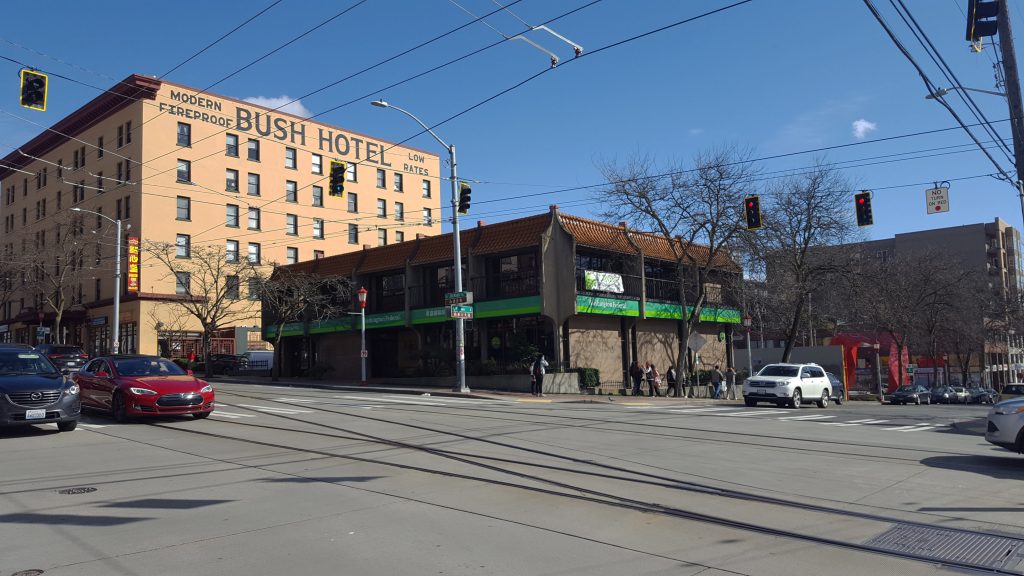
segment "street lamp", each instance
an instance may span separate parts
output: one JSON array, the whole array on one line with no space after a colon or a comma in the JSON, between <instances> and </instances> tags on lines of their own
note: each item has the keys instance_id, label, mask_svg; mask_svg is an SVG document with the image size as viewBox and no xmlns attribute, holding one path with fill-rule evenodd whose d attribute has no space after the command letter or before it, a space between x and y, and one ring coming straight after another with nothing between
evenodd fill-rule
<instances>
[{"instance_id":1,"label":"street lamp","mask_svg":"<svg viewBox=\"0 0 1024 576\"><path fill-rule=\"evenodd\" d=\"M111 348L113 354L119 353L119 316L121 284L121 219L115 219L97 212L76 207L72 207L71 211L90 213L101 217L115 224L116 226L116 247L115 270L115 289L114 294L113 317L112 343Z\"/></svg>"},{"instance_id":2,"label":"street lamp","mask_svg":"<svg viewBox=\"0 0 1024 576\"><path fill-rule=\"evenodd\" d=\"M950 88L938 88L932 93L925 96L926 99L937 99L946 96L952 91L960 90L961 91L970 91L984 93L999 96L1006 97L1005 93L994 91L963 87L955 86Z\"/></svg>"},{"instance_id":3,"label":"street lamp","mask_svg":"<svg viewBox=\"0 0 1024 576\"><path fill-rule=\"evenodd\" d=\"M365 386L367 377L366 364L367 355L365 340L365 310L368 291L362 286L357 293L360 307L361 327L361 348L360 352L361 358L361 381Z\"/></svg>"},{"instance_id":4,"label":"street lamp","mask_svg":"<svg viewBox=\"0 0 1024 576\"><path fill-rule=\"evenodd\" d=\"M446 143L429 127L413 114L399 107L390 104L383 100L371 101L371 105L382 108L391 108L401 112L415 121L421 126L439 143L448 150L450 158L450 169L453 241L454 247L454 256L455 292L463 292L462 278L460 237L458 213L458 191L455 147ZM454 390L458 392L468 393L469 389L466 384L465 373L465 349L464 318L455 318L456 338L456 362L457 384Z\"/></svg>"},{"instance_id":5,"label":"street lamp","mask_svg":"<svg viewBox=\"0 0 1024 576\"><path fill-rule=\"evenodd\" d=\"M880 354L880 344L876 342L871 345L874 351L874 360L876 372L876 377L878 384L878 394L880 403L884 403L884 392L881 375ZM899 375L900 380L900 384L902 384L902 375Z\"/></svg>"}]
</instances>

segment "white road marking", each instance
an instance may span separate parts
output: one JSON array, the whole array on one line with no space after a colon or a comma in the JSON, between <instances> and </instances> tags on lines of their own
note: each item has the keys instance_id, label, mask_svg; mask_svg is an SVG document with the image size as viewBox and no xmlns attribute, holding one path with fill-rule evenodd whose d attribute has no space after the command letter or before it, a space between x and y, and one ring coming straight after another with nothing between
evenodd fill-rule
<instances>
[{"instance_id":1,"label":"white road marking","mask_svg":"<svg viewBox=\"0 0 1024 576\"><path fill-rule=\"evenodd\" d=\"M90 424L79 422L78 426L79 426L92 429L105 428L106 426L107 425Z\"/></svg>"},{"instance_id":2,"label":"white road marking","mask_svg":"<svg viewBox=\"0 0 1024 576\"><path fill-rule=\"evenodd\" d=\"M736 408L730 407L701 407L703 408L681 409L676 409L670 410L671 412L682 413L696 413L713 412L727 410L733 410Z\"/></svg>"},{"instance_id":3,"label":"white road marking","mask_svg":"<svg viewBox=\"0 0 1024 576\"><path fill-rule=\"evenodd\" d=\"M834 418L837 417L833 415L815 414L810 415L803 415L786 417L778 418L778 420L804 421L808 421L821 420Z\"/></svg>"},{"instance_id":4,"label":"white road marking","mask_svg":"<svg viewBox=\"0 0 1024 576\"><path fill-rule=\"evenodd\" d=\"M301 398L277 398L273 401L282 402L307 403L317 403L321 401L315 399Z\"/></svg>"},{"instance_id":5,"label":"white road marking","mask_svg":"<svg viewBox=\"0 0 1024 576\"><path fill-rule=\"evenodd\" d=\"M437 396L414 396L412 397L420 400L433 401L444 403L469 404L504 404L513 403L512 401L497 399L463 398ZM407 395L390 395L384 395L395 398L402 398L406 400L411 396Z\"/></svg>"},{"instance_id":6,"label":"white road marking","mask_svg":"<svg viewBox=\"0 0 1024 576\"><path fill-rule=\"evenodd\" d=\"M785 413L785 410L753 410L751 411L747 411L731 413L714 414L718 416L741 417L747 417Z\"/></svg>"},{"instance_id":7,"label":"white road marking","mask_svg":"<svg viewBox=\"0 0 1024 576\"><path fill-rule=\"evenodd\" d=\"M216 410L211 413L211 415L228 417L229 418L236 418L245 417L254 418L257 416L250 414L243 414L239 413L225 412L221 410Z\"/></svg>"},{"instance_id":8,"label":"white road marking","mask_svg":"<svg viewBox=\"0 0 1024 576\"><path fill-rule=\"evenodd\" d=\"M917 424L913 425L902 426L886 428L882 430L889 431L909 432L926 431L941 427L941 425L925 424Z\"/></svg>"},{"instance_id":9,"label":"white road marking","mask_svg":"<svg viewBox=\"0 0 1024 576\"><path fill-rule=\"evenodd\" d=\"M290 414L311 413L314 411L308 410L291 409L252 405L243 404L239 404L235 406L247 408L261 412L275 414L273 413L284 414Z\"/></svg>"},{"instance_id":10,"label":"white road marking","mask_svg":"<svg viewBox=\"0 0 1024 576\"><path fill-rule=\"evenodd\" d=\"M430 406L444 406L445 404L436 402L404 400L381 398L371 398L356 396L350 396L340 395L334 397L339 398L363 401L378 402L389 402L393 403Z\"/></svg>"}]
</instances>

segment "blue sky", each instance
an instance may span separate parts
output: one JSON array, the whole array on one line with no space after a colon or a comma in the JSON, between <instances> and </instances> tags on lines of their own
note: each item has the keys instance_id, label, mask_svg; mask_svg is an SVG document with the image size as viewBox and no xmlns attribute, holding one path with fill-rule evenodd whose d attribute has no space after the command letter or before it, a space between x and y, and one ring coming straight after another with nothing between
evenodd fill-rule
<instances>
[{"instance_id":1,"label":"blue sky","mask_svg":"<svg viewBox=\"0 0 1024 576\"><path fill-rule=\"evenodd\" d=\"M435 129L438 135L457 146L460 176L477 181L470 221L496 222L542 211L554 202L575 215L595 216L605 201L591 190L557 191L601 182L597 164L647 153L664 162L689 159L696 152L725 144L749 147L759 157L858 143L837 150L764 161L764 172L799 170L819 158L838 163L855 187L874 190L875 226L866 231L875 239L916 230L989 221L998 216L1021 228L1021 208L1010 186L986 175L997 171L961 129L871 144L871 140L956 126L951 114L930 99L920 78L860 1L758 0L604 51L596 49L731 3L720 0L603 0L548 25L584 48L584 56L574 60L570 46L539 30L527 36L563 59L557 68ZM87 8L80 2L47 2L44 27L38 5L15 3L3 7L9 25L0 32L0 55L97 86L108 87L131 73L160 76L274 1L168 2L140 9L140 2L98 0ZM300 101L304 109L317 113L357 99L320 120L397 142L419 131L412 121L395 112L371 107L368 100L381 97L414 113L431 126L549 68L549 56L522 41L506 42L398 87L380 89L502 39L496 31L478 22L439 41ZM473 19L450 0L368 0L266 59L216 85L210 92L241 98L295 98L375 64ZM203 89L358 1L285 0L165 78ZM993 46L972 54L963 38L965 0L903 0L964 86L994 90ZM6 113L51 125L98 94L96 90L56 78L51 83L48 112L38 113L17 107L17 65L0 60L0 71L10 82L0 106L0 155L36 135L38 128ZM486 21L510 37L524 30L522 21L538 24L587 4L590 0L521 0ZM873 1L936 85L949 86L887 0ZM926 215L923 193L935 181L951 181L949 214ZM1008 118L1005 98L974 93L975 101L992 122ZM479 15L498 9L493 0L456 0L464 9ZM1012 24L1024 32L1024 5L1011 0ZM413 146L445 153L428 135L410 141ZM968 124L977 122L957 98L946 97ZM1012 174L1011 160L995 149L992 154ZM994 122L999 133L1010 143L1008 123ZM990 140L979 127L975 132L984 143Z\"/></svg>"}]
</instances>

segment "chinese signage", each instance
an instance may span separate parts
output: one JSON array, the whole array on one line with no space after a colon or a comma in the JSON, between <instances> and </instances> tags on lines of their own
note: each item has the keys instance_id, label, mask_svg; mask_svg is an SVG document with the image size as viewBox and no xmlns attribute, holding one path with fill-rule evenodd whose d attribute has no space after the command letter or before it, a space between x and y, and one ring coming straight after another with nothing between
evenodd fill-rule
<instances>
[{"instance_id":1,"label":"chinese signage","mask_svg":"<svg viewBox=\"0 0 1024 576\"><path fill-rule=\"evenodd\" d=\"M127 292L139 292L139 279L140 257L139 237L128 237L128 264L127 287Z\"/></svg>"}]
</instances>

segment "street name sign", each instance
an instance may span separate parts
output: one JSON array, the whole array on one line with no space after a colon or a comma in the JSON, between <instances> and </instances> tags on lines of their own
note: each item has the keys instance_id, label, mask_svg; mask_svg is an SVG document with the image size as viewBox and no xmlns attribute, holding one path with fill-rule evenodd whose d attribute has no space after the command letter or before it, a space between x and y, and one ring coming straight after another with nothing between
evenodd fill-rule
<instances>
[{"instance_id":1,"label":"street name sign","mask_svg":"<svg viewBox=\"0 0 1024 576\"><path fill-rule=\"evenodd\" d=\"M449 316L453 318L473 319L473 307L469 305L453 305L449 307Z\"/></svg>"},{"instance_id":2,"label":"street name sign","mask_svg":"<svg viewBox=\"0 0 1024 576\"><path fill-rule=\"evenodd\" d=\"M927 213L930 214L940 213L949 211L949 202L948 195L949 189L944 187L939 187L926 190L926 197Z\"/></svg>"},{"instance_id":3,"label":"street name sign","mask_svg":"<svg viewBox=\"0 0 1024 576\"><path fill-rule=\"evenodd\" d=\"M444 302L445 300L445 305L472 304L473 302L473 293L470 291L463 291L461 292L445 293Z\"/></svg>"}]
</instances>

